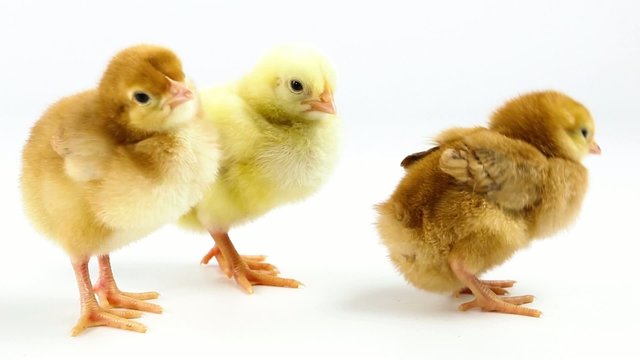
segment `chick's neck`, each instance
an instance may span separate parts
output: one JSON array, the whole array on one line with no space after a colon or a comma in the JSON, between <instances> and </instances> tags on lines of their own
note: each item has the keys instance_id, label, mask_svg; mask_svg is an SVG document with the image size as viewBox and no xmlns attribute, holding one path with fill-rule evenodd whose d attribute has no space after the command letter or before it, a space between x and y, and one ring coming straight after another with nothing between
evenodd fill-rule
<instances>
[{"instance_id":1,"label":"chick's neck","mask_svg":"<svg viewBox=\"0 0 640 360\"><path fill-rule=\"evenodd\" d=\"M128 120L127 115L123 113L115 117L108 120L109 122L107 126L108 130L118 143L123 144L133 144L149 138L156 134L155 133L142 130L134 128L128 125Z\"/></svg>"},{"instance_id":2,"label":"chick's neck","mask_svg":"<svg viewBox=\"0 0 640 360\"><path fill-rule=\"evenodd\" d=\"M286 112L272 104L254 104L253 107L260 116L262 118L268 123L274 126L285 128L303 128L314 127L314 124L318 121L310 121L301 116L296 116Z\"/></svg>"},{"instance_id":3,"label":"chick's neck","mask_svg":"<svg viewBox=\"0 0 640 360\"><path fill-rule=\"evenodd\" d=\"M556 139L559 135L551 129L546 126L539 126L532 129L530 128L523 128L515 126L508 127L506 126L492 126L491 129L509 138L523 141L533 146L541 152L546 158L557 157L564 157L561 147L557 144Z\"/></svg>"}]
</instances>

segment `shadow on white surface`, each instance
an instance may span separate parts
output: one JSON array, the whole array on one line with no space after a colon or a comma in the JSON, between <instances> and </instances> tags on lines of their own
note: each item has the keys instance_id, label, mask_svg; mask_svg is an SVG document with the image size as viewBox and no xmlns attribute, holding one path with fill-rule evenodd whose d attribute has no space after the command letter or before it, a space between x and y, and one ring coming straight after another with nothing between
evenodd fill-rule
<instances>
[{"instance_id":1,"label":"shadow on white surface","mask_svg":"<svg viewBox=\"0 0 640 360\"><path fill-rule=\"evenodd\" d=\"M456 311L456 299L451 296L434 294L420 291L407 284L402 285L390 285L383 287L375 287L364 289L359 289L349 294L349 299L346 303L346 310L374 317L387 317L417 319L422 318L426 321L434 318L450 316L452 312Z\"/></svg>"}]
</instances>

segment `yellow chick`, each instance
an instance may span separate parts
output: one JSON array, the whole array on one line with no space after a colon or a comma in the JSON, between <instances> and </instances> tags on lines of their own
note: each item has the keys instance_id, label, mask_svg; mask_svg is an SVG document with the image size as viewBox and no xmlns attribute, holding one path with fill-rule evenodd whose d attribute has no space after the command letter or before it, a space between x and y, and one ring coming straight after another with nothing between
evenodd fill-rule
<instances>
[{"instance_id":1,"label":"yellow chick","mask_svg":"<svg viewBox=\"0 0 640 360\"><path fill-rule=\"evenodd\" d=\"M307 47L288 46L277 48L268 53L251 71L238 81L223 87L203 91L201 95L206 118L215 125L219 133L222 158L219 175L201 202L180 220L182 225L209 232L216 244L201 261L206 264L214 255L227 277L233 276L238 284L249 293L253 292L252 285L265 285L287 287L299 287L299 281L277 277L277 268L264 262L264 256L239 256L228 235L230 228L256 218L280 205L304 199L318 190L335 167L338 151L339 119L336 115L333 99L334 87L334 73L327 60Z\"/></svg>"},{"instance_id":2,"label":"yellow chick","mask_svg":"<svg viewBox=\"0 0 640 360\"><path fill-rule=\"evenodd\" d=\"M120 291L114 282L108 253L148 234L166 223L175 221L201 199L206 188L216 174L219 155L215 130L202 120L200 106L194 90L185 78L180 61L172 51L161 47L141 45L123 50L111 60L97 88L64 98L50 107L32 129L30 137L24 148L21 187L26 211L36 228L63 248L70 256L80 292L81 317L71 334L76 336L89 326L105 326L142 332L146 331L145 325L128 319L140 317L138 310L160 313L162 307L143 301L158 297L157 292L129 293ZM88 263L91 256L98 256L100 273L98 282L92 286L88 270ZM99 295L101 305L96 301L95 292Z\"/></svg>"},{"instance_id":3,"label":"yellow chick","mask_svg":"<svg viewBox=\"0 0 640 360\"><path fill-rule=\"evenodd\" d=\"M539 317L540 311L520 306L533 301L533 296L500 297L515 281L494 281L478 280L479 275L505 261L516 251L526 246L534 239L550 236L571 224L578 214L587 186L587 170L579 162L588 153L600 154L600 149L594 139L594 124L588 110L582 105L564 94L548 91L531 93L509 101L492 115L489 128L453 129L444 132L436 139L439 146L428 151L409 156L403 162L407 173L389 200L379 205L377 228L394 264L410 283L421 289L437 292L473 293L475 299L460 306L460 311L478 307L483 310Z\"/></svg>"}]
</instances>

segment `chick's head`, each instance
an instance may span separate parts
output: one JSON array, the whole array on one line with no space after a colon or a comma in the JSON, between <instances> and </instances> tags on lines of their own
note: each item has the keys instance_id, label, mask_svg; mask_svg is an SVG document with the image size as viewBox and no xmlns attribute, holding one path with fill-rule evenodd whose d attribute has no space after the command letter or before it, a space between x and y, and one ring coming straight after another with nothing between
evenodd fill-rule
<instances>
[{"instance_id":1,"label":"chick's head","mask_svg":"<svg viewBox=\"0 0 640 360\"><path fill-rule=\"evenodd\" d=\"M283 46L274 49L265 56L248 76L243 80L242 90L249 103L265 117L275 122L310 121L326 120L336 114L333 98L335 87L335 73L328 61L321 55L312 49L300 46Z\"/></svg>"},{"instance_id":2,"label":"chick's head","mask_svg":"<svg viewBox=\"0 0 640 360\"><path fill-rule=\"evenodd\" d=\"M543 91L530 93L516 98L506 103L493 114L490 123L491 128L509 137L519 139L527 142L538 148L543 154L549 157L560 157L580 161L587 153L600 154L600 148L595 141L595 127L594 122L589 112L584 106L567 95L554 91Z\"/></svg>"},{"instance_id":3,"label":"chick's head","mask_svg":"<svg viewBox=\"0 0 640 360\"><path fill-rule=\"evenodd\" d=\"M111 61L100 82L98 89L103 113L108 117L128 128L144 132L160 132L169 130L192 119L196 114L198 109L192 84L185 78L180 60L171 50L157 46L145 45L140 45L125 49L116 55Z\"/></svg>"}]
</instances>

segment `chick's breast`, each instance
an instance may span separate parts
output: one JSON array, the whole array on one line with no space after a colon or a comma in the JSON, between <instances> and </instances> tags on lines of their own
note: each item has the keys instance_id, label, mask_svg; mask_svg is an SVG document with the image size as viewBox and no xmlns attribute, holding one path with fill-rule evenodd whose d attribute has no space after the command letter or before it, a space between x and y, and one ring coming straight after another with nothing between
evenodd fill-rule
<instances>
[{"instance_id":1,"label":"chick's breast","mask_svg":"<svg viewBox=\"0 0 640 360\"><path fill-rule=\"evenodd\" d=\"M577 219L588 185L588 171L582 164L564 159L552 157L546 170L539 203L524 212L531 237L536 238L548 237L569 226Z\"/></svg>"},{"instance_id":2,"label":"chick's breast","mask_svg":"<svg viewBox=\"0 0 640 360\"><path fill-rule=\"evenodd\" d=\"M90 199L95 211L103 222L114 228L123 229L155 228L176 219L199 201L210 183L215 179L218 155L215 133L212 129L208 129L199 119L169 135L156 137L140 142L134 146L141 152L149 153L152 162L157 164L157 171L141 174L136 170L141 166L133 161L122 161L116 166L112 166L103 180L93 184ZM162 153L160 160L158 153Z\"/></svg>"}]
</instances>

